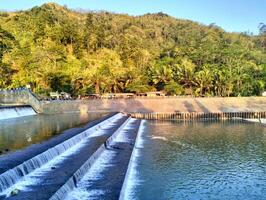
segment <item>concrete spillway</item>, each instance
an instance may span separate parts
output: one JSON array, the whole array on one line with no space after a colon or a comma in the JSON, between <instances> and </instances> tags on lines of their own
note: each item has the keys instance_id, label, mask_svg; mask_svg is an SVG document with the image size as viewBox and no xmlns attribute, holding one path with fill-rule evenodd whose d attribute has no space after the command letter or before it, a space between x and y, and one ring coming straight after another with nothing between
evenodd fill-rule
<instances>
[{"instance_id":1,"label":"concrete spillway","mask_svg":"<svg viewBox=\"0 0 266 200\"><path fill-rule=\"evenodd\" d=\"M89 199L98 199L105 200L119 199L119 195L122 187L127 169L138 130L141 121L130 118L127 122L125 126L121 129L117 133L108 144L107 147L102 146L103 152L98 158L95 163L90 169L83 172L83 177L76 184L76 186L66 197L67 200L74 200L78 199L82 200ZM52 198L52 200L57 200L63 198Z\"/></svg>"},{"instance_id":2,"label":"concrete spillway","mask_svg":"<svg viewBox=\"0 0 266 200\"><path fill-rule=\"evenodd\" d=\"M0 107L0 120L8 119L13 118L21 117L25 116L36 115L36 113L33 109L32 107L28 106L12 106L8 107Z\"/></svg>"},{"instance_id":3,"label":"concrete spillway","mask_svg":"<svg viewBox=\"0 0 266 200\"><path fill-rule=\"evenodd\" d=\"M126 115L118 113L95 124L84 131L53 146L36 155L36 154L19 164L11 168L4 171L0 175L0 199L23 199L27 200L48 199L54 200L69 199L73 199L73 194L80 190L84 191L88 196L96 188L102 191L109 191L103 196L107 199L118 199L123 183L134 144L140 124L140 120L133 119ZM88 177L96 175L102 170L104 170L104 176L93 181L88 181ZM103 160L112 166L107 169L102 162ZM97 199L105 199L100 194ZM114 173L119 178L113 179Z\"/></svg>"}]
</instances>

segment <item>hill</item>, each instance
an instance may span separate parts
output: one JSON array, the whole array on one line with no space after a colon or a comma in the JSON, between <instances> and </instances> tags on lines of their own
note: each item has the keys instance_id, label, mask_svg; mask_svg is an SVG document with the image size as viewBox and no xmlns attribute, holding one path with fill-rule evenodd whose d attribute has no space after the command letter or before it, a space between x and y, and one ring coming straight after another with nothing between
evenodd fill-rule
<instances>
[{"instance_id":1,"label":"hill","mask_svg":"<svg viewBox=\"0 0 266 200\"><path fill-rule=\"evenodd\" d=\"M51 91L65 91L76 95L81 94L112 92L141 92L162 90L170 94L192 94L198 96L243 96L258 95L266 88L266 31L262 31L260 36L253 36L242 33L228 33L214 24L207 26L192 21L176 19L163 13L149 14L141 16L134 16L105 12L81 12L69 9L53 3L49 3L26 11L10 12L0 12L0 88L11 88L30 84L35 92L42 94L46 94Z\"/></svg>"}]
</instances>

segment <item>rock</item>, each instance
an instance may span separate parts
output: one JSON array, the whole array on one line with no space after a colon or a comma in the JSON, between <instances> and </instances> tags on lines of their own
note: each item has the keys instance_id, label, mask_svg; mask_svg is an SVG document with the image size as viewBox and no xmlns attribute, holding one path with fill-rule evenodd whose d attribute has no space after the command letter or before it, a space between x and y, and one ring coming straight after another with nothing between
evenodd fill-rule
<instances>
[{"instance_id":1,"label":"rock","mask_svg":"<svg viewBox=\"0 0 266 200\"><path fill-rule=\"evenodd\" d=\"M19 189L15 189L11 191L10 195L13 196L17 195L19 193Z\"/></svg>"}]
</instances>

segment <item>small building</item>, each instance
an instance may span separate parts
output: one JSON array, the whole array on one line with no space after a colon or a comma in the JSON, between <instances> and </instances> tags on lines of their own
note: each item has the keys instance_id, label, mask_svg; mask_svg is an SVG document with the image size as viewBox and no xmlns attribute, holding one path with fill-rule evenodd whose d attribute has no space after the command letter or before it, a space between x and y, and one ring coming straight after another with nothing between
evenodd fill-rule
<instances>
[{"instance_id":1,"label":"small building","mask_svg":"<svg viewBox=\"0 0 266 200\"><path fill-rule=\"evenodd\" d=\"M155 91L157 92L147 92L146 95L148 97L152 97L165 96L165 93L160 91Z\"/></svg>"},{"instance_id":2,"label":"small building","mask_svg":"<svg viewBox=\"0 0 266 200\"><path fill-rule=\"evenodd\" d=\"M112 93L105 93L101 95L101 98L106 99L111 99L115 97L116 96Z\"/></svg>"},{"instance_id":3,"label":"small building","mask_svg":"<svg viewBox=\"0 0 266 200\"><path fill-rule=\"evenodd\" d=\"M61 92L60 95L61 98L64 99L71 99L71 95L69 93L65 92Z\"/></svg>"},{"instance_id":4,"label":"small building","mask_svg":"<svg viewBox=\"0 0 266 200\"><path fill-rule=\"evenodd\" d=\"M115 94L115 98L133 98L135 96L134 93L115 93L114 96Z\"/></svg>"},{"instance_id":5,"label":"small building","mask_svg":"<svg viewBox=\"0 0 266 200\"><path fill-rule=\"evenodd\" d=\"M134 97L134 93L105 93L101 95L101 98L107 99L118 98L132 98Z\"/></svg>"},{"instance_id":6,"label":"small building","mask_svg":"<svg viewBox=\"0 0 266 200\"><path fill-rule=\"evenodd\" d=\"M59 100L57 99L62 99L66 100L71 99L71 95L68 93L64 92L58 93L60 92L50 92L50 97L55 100L55 99Z\"/></svg>"},{"instance_id":7,"label":"small building","mask_svg":"<svg viewBox=\"0 0 266 200\"><path fill-rule=\"evenodd\" d=\"M53 99L60 99L60 94L57 92L50 92L50 97Z\"/></svg>"}]
</instances>

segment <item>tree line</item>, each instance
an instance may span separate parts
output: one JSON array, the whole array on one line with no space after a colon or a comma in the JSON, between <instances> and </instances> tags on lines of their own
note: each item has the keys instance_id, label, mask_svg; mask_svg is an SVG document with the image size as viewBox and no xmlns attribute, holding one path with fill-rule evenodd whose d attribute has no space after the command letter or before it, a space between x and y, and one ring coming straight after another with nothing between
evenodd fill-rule
<instances>
[{"instance_id":1,"label":"tree line","mask_svg":"<svg viewBox=\"0 0 266 200\"><path fill-rule=\"evenodd\" d=\"M0 12L0 88L9 88L18 87L30 84L34 92L44 96L53 91L64 91L76 95L86 95L95 93L118 92L128 92L141 93L151 91L164 91L170 95L221 96L243 96L260 95L266 88L266 27L263 23L259 25L260 35L251 35L247 33L228 33L215 24L204 25L188 20L176 19L163 13L149 14L134 17L129 15L104 12L81 12L69 9L53 3L49 3L26 11Z\"/></svg>"}]
</instances>

